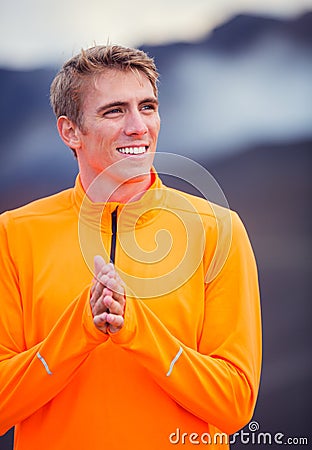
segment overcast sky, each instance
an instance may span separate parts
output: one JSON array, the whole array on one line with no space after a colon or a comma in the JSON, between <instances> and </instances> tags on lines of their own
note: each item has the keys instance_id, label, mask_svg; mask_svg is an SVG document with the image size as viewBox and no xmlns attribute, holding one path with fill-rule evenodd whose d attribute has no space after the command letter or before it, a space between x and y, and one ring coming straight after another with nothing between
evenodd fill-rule
<instances>
[{"instance_id":1,"label":"overcast sky","mask_svg":"<svg viewBox=\"0 0 312 450\"><path fill-rule=\"evenodd\" d=\"M17 2L1 0L0 15L0 65L18 68L29 68L47 65L60 65L66 59L79 51L82 47L109 42L132 46L138 46L142 44L157 44L175 41L196 40L233 15L246 12L281 16L293 16L312 9L312 0L158 0L153 2L146 0L73 0L21 0Z\"/></svg>"}]
</instances>

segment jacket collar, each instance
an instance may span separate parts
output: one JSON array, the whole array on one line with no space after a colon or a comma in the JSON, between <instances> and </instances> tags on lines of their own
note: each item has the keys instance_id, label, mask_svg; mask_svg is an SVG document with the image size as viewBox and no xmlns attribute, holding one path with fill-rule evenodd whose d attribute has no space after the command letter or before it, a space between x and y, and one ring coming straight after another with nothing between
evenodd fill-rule
<instances>
[{"instance_id":1,"label":"jacket collar","mask_svg":"<svg viewBox=\"0 0 312 450\"><path fill-rule=\"evenodd\" d=\"M101 231L111 231L111 216L113 211L117 208L118 228L119 232L126 232L130 230L144 225L148 222L152 220L160 213L165 201L167 189L162 183L156 171L152 168L153 181L151 186L142 196L138 201L126 203L112 202L100 203L102 202L92 202L86 193L82 186L79 175L77 176L73 192L73 201L75 208L79 215L79 220L86 225L98 228L100 225Z\"/></svg>"}]
</instances>

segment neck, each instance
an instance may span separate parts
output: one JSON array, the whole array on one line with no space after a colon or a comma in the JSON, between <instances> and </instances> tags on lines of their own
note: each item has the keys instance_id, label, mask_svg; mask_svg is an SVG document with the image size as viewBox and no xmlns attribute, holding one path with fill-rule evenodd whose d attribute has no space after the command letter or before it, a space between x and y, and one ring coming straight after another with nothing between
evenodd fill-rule
<instances>
[{"instance_id":1,"label":"neck","mask_svg":"<svg viewBox=\"0 0 312 450\"><path fill-rule=\"evenodd\" d=\"M95 203L111 202L126 203L136 201L140 199L153 183L153 177L152 172L123 182L118 181L113 178L99 175L96 179L89 180L84 174L80 172L80 178L82 186L91 201Z\"/></svg>"}]
</instances>

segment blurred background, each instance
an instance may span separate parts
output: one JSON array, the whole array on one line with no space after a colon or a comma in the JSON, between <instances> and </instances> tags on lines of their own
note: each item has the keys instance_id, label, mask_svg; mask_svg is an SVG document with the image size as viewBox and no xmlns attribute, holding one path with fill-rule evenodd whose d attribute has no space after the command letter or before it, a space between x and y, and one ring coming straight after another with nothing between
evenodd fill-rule
<instances>
[{"instance_id":1,"label":"blurred background","mask_svg":"<svg viewBox=\"0 0 312 450\"><path fill-rule=\"evenodd\" d=\"M84 47L108 42L140 47L154 57L161 74L160 97L162 128L159 143L159 151L178 153L199 162L215 177L222 188L232 209L238 211L246 226L258 261L262 302L264 339L263 371L259 398L254 416L262 432L282 433L287 437L308 437L311 445L311 387L312 374L311 341L311 161L312 139L312 1L306 0L236 0L158 0L156 4L133 0L125 5L122 1L92 0L86 2L25 0L18 5L13 2L1 1L0 30L1 43L0 50L0 212L17 207L33 199L48 195L73 185L77 170L75 159L58 137L49 103L49 84L63 62ZM0 450L12 449L12 429L0 441ZM265 447L261 445L235 443L231 448Z\"/></svg>"}]
</instances>

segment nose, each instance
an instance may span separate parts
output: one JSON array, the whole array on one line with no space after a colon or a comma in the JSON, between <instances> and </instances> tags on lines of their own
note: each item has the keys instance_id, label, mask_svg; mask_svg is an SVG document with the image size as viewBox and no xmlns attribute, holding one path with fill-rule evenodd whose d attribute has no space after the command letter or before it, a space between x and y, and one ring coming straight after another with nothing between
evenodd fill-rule
<instances>
[{"instance_id":1,"label":"nose","mask_svg":"<svg viewBox=\"0 0 312 450\"><path fill-rule=\"evenodd\" d=\"M129 113L126 119L125 128L124 130L126 135L129 136L135 135L136 136L141 136L146 134L148 130L147 126L140 112L141 111L132 111L134 112L129 112Z\"/></svg>"}]
</instances>

